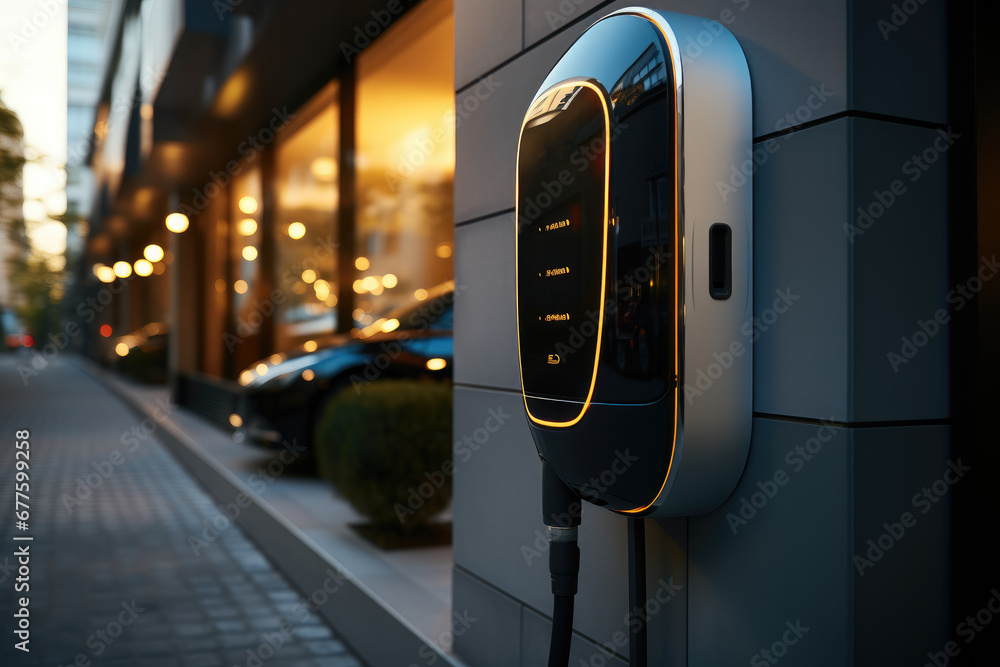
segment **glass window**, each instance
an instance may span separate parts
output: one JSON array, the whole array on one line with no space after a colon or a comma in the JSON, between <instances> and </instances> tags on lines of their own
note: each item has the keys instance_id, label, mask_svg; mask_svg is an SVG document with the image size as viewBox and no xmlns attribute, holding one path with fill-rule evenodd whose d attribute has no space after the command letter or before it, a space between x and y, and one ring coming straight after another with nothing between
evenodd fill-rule
<instances>
[{"instance_id":1,"label":"glass window","mask_svg":"<svg viewBox=\"0 0 1000 667\"><path fill-rule=\"evenodd\" d=\"M352 288L355 298L355 327L370 325L381 313L427 295L429 290L452 278L453 227L452 200L455 152L453 5L450 0L425 0L361 53L357 61L356 194L355 265L357 272Z\"/></svg>"},{"instance_id":2,"label":"glass window","mask_svg":"<svg viewBox=\"0 0 1000 667\"><path fill-rule=\"evenodd\" d=\"M298 112L292 126L283 131L276 152L276 213L273 237L275 277L273 285L287 297L276 309L275 351L283 351L315 335L334 332L337 326L336 310L339 294L337 275L337 244L339 107L337 103L337 83L331 83Z\"/></svg>"},{"instance_id":3,"label":"glass window","mask_svg":"<svg viewBox=\"0 0 1000 667\"><path fill-rule=\"evenodd\" d=\"M267 295L254 293L261 289L259 253L263 236L261 228L262 179L258 153L251 160L238 174L233 177L229 200L230 240L230 264L232 271L228 287L233 293L232 307L234 320L229 330L234 333L239 344L233 346L237 369L245 367L259 356L256 340L266 319L259 303L267 300Z\"/></svg>"}]
</instances>

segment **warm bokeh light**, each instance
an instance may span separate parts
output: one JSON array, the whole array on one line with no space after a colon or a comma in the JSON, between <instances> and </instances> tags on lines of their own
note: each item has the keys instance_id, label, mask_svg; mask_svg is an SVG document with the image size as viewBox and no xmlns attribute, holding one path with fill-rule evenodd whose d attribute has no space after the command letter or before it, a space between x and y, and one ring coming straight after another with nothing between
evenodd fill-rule
<instances>
[{"instance_id":1,"label":"warm bokeh light","mask_svg":"<svg viewBox=\"0 0 1000 667\"><path fill-rule=\"evenodd\" d=\"M357 269L363 271L368 269L370 265L369 260L363 256L359 256L355 261L355 265Z\"/></svg>"},{"instance_id":2,"label":"warm bokeh light","mask_svg":"<svg viewBox=\"0 0 1000 667\"><path fill-rule=\"evenodd\" d=\"M316 272L311 269L307 269L302 272L301 277L302 281L308 284L312 283L316 280L317 276Z\"/></svg>"},{"instance_id":3,"label":"warm bokeh light","mask_svg":"<svg viewBox=\"0 0 1000 667\"><path fill-rule=\"evenodd\" d=\"M31 348L34 344L34 340L32 336L26 333L21 339L21 343L24 347Z\"/></svg>"},{"instance_id":4,"label":"warm bokeh light","mask_svg":"<svg viewBox=\"0 0 1000 667\"><path fill-rule=\"evenodd\" d=\"M111 336L113 332L111 325L104 323L100 328L100 335L106 338Z\"/></svg>"},{"instance_id":5,"label":"warm bokeh light","mask_svg":"<svg viewBox=\"0 0 1000 667\"><path fill-rule=\"evenodd\" d=\"M161 275L165 273L165 264L161 262L153 263L153 271L155 275Z\"/></svg>"},{"instance_id":6,"label":"warm bokeh light","mask_svg":"<svg viewBox=\"0 0 1000 667\"><path fill-rule=\"evenodd\" d=\"M314 370L307 369L302 372L302 379L308 382L313 380L315 376Z\"/></svg>"},{"instance_id":7,"label":"warm bokeh light","mask_svg":"<svg viewBox=\"0 0 1000 667\"><path fill-rule=\"evenodd\" d=\"M393 318L384 322L381 327L382 332L388 333L394 331L399 327L400 323L398 319Z\"/></svg>"},{"instance_id":8,"label":"warm bokeh light","mask_svg":"<svg viewBox=\"0 0 1000 667\"><path fill-rule=\"evenodd\" d=\"M116 345L115 350L116 354L121 357L124 357L128 355L130 350L129 346L125 342L120 342Z\"/></svg>"},{"instance_id":9,"label":"warm bokeh light","mask_svg":"<svg viewBox=\"0 0 1000 667\"><path fill-rule=\"evenodd\" d=\"M368 291L374 291L379 285L378 279L373 276L368 276L363 279L361 284L362 288Z\"/></svg>"},{"instance_id":10,"label":"warm bokeh light","mask_svg":"<svg viewBox=\"0 0 1000 667\"><path fill-rule=\"evenodd\" d=\"M164 252L161 246L155 244L151 244L146 246L143 252L143 256L150 262L160 262L164 257Z\"/></svg>"},{"instance_id":11,"label":"warm bokeh light","mask_svg":"<svg viewBox=\"0 0 1000 667\"><path fill-rule=\"evenodd\" d=\"M303 348L306 352L314 352L318 349L318 344L313 340L309 340L304 343Z\"/></svg>"},{"instance_id":12,"label":"warm bokeh light","mask_svg":"<svg viewBox=\"0 0 1000 667\"><path fill-rule=\"evenodd\" d=\"M393 288L398 284L398 280L396 276L391 273L385 274L382 279L382 284L385 288L389 289Z\"/></svg>"},{"instance_id":13,"label":"warm bokeh light","mask_svg":"<svg viewBox=\"0 0 1000 667\"><path fill-rule=\"evenodd\" d=\"M452 247L448 244L440 244L436 249L436 253L438 257L443 259L448 258L452 256Z\"/></svg>"},{"instance_id":14,"label":"warm bokeh light","mask_svg":"<svg viewBox=\"0 0 1000 667\"><path fill-rule=\"evenodd\" d=\"M128 262L122 261L117 261L112 267L115 275L120 278L126 278L130 276L132 272L132 266Z\"/></svg>"},{"instance_id":15,"label":"warm bokeh light","mask_svg":"<svg viewBox=\"0 0 1000 667\"><path fill-rule=\"evenodd\" d=\"M258 210L258 202L254 197L248 195L241 197L238 203L238 207L241 212L247 215L250 215L254 213Z\"/></svg>"},{"instance_id":16,"label":"warm bokeh light","mask_svg":"<svg viewBox=\"0 0 1000 667\"><path fill-rule=\"evenodd\" d=\"M330 294L325 301L326 305L331 308L335 307L338 303L338 299L336 295Z\"/></svg>"},{"instance_id":17,"label":"warm bokeh light","mask_svg":"<svg viewBox=\"0 0 1000 667\"><path fill-rule=\"evenodd\" d=\"M247 261L253 261L257 258L258 254L257 248L253 246L245 246L242 251L243 258Z\"/></svg>"},{"instance_id":18,"label":"warm bokeh light","mask_svg":"<svg viewBox=\"0 0 1000 667\"><path fill-rule=\"evenodd\" d=\"M243 424L243 420L241 416L236 413L232 413L229 417L229 423L235 428L240 428Z\"/></svg>"},{"instance_id":19,"label":"warm bokeh light","mask_svg":"<svg viewBox=\"0 0 1000 667\"><path fill-rule=\"evenodd\" d=\"M92 270L93 274L97 277L101 276L100 275L100 270L106 266L102 263L97 263L93 265Z\"/></svg>"},{"instance_id":20,"label":"warm bokeh light","mask_svg":"<svg viewBox=\"0 0 1000 667\"><path fill-rule=\"evenodd\" d=\"M302 239L306 232L306 229L304 224L300 222L293 222L289 224L287 232L289 237L293 239Z\"/></svg>"},{"instance_id":21,"label":"warm bokeh light","mask_svg":"<svg viewBox=\"0 0 1000 667\"><path fill-rule=\"evenodd\" d=\"M248 285L246 281L239 279L234 284L234 289L238 294L242 294L246 293L248 289Z\"/></svg>"},{"instance_id":22,"label":"warm bokeh light","mask_svg":"<svg viewBox=\"0 0 1000 667\"><path fill-rule=\"evenodd\" d=\"M414 295L417 300L420 301L426 300L428 296L428 292L425 289L422 288L415 290Z\"/></svg>"},{"instance_id":23,"label":"warm bokeh light","mask_svg":"<svg viewBox=\"0 0 1000 667\"><path fill-rule=\"evenodd\" d=\"M270 355L269 360L273 366L279 363L284 360L282 355L278 353Z\"/></svg>"},{"instance_id":24,"label":"warm bokeh light","mask_svg":"<svg viewBox=\"0 0 1000 667\"><path fill-rule=\"evenodd\" d=\"M250 237L257 231L257 222L251 218L244 218L237 223L237 228L240 235Z\"/></svg>"},{"instance_id":25,"label":"warm bokeh light","mask_svg":"<svg viewBox=\"0 0 1000 667\"><path fill-rule=\"evenodd\" d=\"M181 233L188 229L189 223L187 216L181 213L176 212L168 215L165 220L166 229L174 233Z\"/></svg>"},{"instance_id":26,"label":"warm bokeh light","mask_svg":"<svg viewBox=\"0 0 1000 667\"><path fill-rule=\"evenodd\" d=\"M363 286L363 281L360 279L354 281L353 286L352 285L354 291L359 294L363 294L366 290Z\"/></svg>"},{"instance_id":27,"label":"warm bokeh light","mask_svg":"<svg viewBox=\"0 0 1000 667\"><path fill-rule=\"evenodd\" d=\"M426 368L430 370L435 371L440 370L446 367L447 363L445 359L441 358L432 358L426 362Z\"/></svg>"},{"instance_id":28,"label":"warm bokeh light","mask_svg":"<svg viewBox=\"0 0 1000 667\"><path fill-rule=\"evenodd\" d=\"M114 270L110 267L101 265L97 270L96 273L99 280L104 283L110 283L114 281L116 277Z\"/></svg>"},{"instance_id":29,"label":"warm bokeh light","mask_svg":"<svg viewBox=\"0 0 1000 667\"><path fill-rule=\"evenodd\" d=\"M221 294L225 293L226 289L226 281L220 278L215 281L215 289L217 293Z\"/></svg>"},{"instance_id":30,"label":"warm bokeh light","mask_svg":"<svg viewBox=\"0 0 1000 667\"><path fill-rule=\"evenodd\" d=\"M239 377L239 384L245 386L249 384L253 379L253 373L248 370L244 370Z\"/></svg>"},{"instance_id":31,"label":"warm bokeh light","mask_svg":"<svg viewBox=\"0 0 1000 667\"><path fill-rule=\"evenodd\" d=\"M307 284L300 280L294 283L291 288L294 293L300 295L305 294L307 290Z\"/></svg>"},{"instance_id":32,"label":"warm bokeh light","mask_svg":"<svg viewBox=\"0 0 1000 667\"><path fill-rule=\"evenodd\" d=\"M263 376L267 374L268 368L266 364L262 363L258 363L255 368L256 372L259 376Z\"/></svg>"},{"instance_id":33,"label":"warm bokeh light","mask_svg":"<svg viewBox=\"0 0 1000 667\"><path fill-rule=\"evenodd\" d=\"M368 314L365 310L361 308L356 308L352 313L353 320L360 321Z\"/></svg>"},{"instance_id":34,"label":"warm bokeh light","mask_svg":"<svg viewBox=\"0 0 1000 667\"><path fill-rule=\"evenodd\" d=\"M317 299L324 302L330 295L330 286L328 282L324 280L317 280L313 286Z\"/></svg>"},{"instance_id":35,"label":"warm bokeh light","mask_svg":"<svg viewBox=\"0 0 1000 667\"><path fill-rule=\"evenodd\" d=\"M153 272L153 267L152 263L145 259L140 259L135 261L133 267L136 274L143 277L151 275Z\"/></svg>"},{"instance_id":36,"label":"warm bokeh light","mask_svg":"<svg viewBox=\"0 0 1000 667\"><path fill-rule=\"evenodd\" d=\"M312 161L310 168L313 175L318 181L329 182L333 180L336 173L336 164L332 158L328 157L318 157Z\"/></svg>"}]
</instances>

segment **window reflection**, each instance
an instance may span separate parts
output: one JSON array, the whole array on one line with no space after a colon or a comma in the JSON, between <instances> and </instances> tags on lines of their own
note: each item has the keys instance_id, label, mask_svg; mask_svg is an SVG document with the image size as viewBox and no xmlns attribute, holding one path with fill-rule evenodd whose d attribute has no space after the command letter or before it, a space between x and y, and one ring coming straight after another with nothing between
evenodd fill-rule
<instances>
[{"instance_id":1,"label":"window reflection","mask_svg":"<svg viewBox=\"0 0 1000 667\"><path fill-rule=\"evenodd\" d=\"M276 350L286 350L306 338L336 330L336 307L338 298L336 244L337 236L339 107L337 103L337 84L332 83L319 93L297 114L296 122L285 131L276 151L276 213L273 240L275 252L275 286L287 296L276 312L275 344Z\"/></svg>"},{"instance_id":2,"label":"window reflection","mask_svg":"<svg viewBox=\"0 0 1000 667\"><path fill-rule=\"evenodd\" d=\"M356 279L351 287L355 297L355 328L363 328L378 320L381 313L424 296L428 290L452 277L453 230L452 201L454 166L454 57L452 3L448 0L429 0L405 16L360 55L357 64L357 138Z\"/></svg>"}]
</instances>

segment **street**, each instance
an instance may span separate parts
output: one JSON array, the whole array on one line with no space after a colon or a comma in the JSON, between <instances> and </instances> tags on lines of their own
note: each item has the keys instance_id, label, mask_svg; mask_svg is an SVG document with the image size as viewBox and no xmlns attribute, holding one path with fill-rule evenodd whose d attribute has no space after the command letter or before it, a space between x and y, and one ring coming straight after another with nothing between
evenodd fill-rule
<instances>
[{"instance_id":1,"label":"street","mask_svg":"<svg viewBox=\"0 0 1000 667\"><path fill-rule=\"evenodd\" d=\"M0 355L0 432L2 436L0 492L0 612L4 619L0 661L5 665L163 665L307 666L357 667L360 663L300 601L301 597L234 524L221 531L212 549L194 550L191 538L205 531L204 521L218 515L218 507L155 438L134 436L141 421L70 358L57 358L25 384L17 372L18 355Z\"/></svg>"}]
</instances>

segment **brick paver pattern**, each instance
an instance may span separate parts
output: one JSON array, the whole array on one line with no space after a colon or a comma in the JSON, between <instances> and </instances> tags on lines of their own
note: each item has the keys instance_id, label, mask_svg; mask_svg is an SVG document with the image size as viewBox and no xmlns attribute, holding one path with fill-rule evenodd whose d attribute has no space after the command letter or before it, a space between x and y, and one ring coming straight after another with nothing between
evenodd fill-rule
<instances>
[{"instance_id":1,"label":"brick paver pattern","mask_svg":"<svg viewBox=\"0 0 1000 667\"><path fill-rule=\"evenodd\" d=\"M361 663L302 602L303 598L234 524L224 528L196 554L188 538L204 536L206 522L221 515L217 505L156 438L155 431L143 441L132 431L143 422L71 359L57 358L24 383L16 365L29 363L26 357L0 353L0 615L3 619L0 640L0 665L73 665L161 667L167 665L265 667L358 667ZM15 431L30 430L30 520L26 532L15 529ZM30 654L15 649L14 616L20 596L30 596ZM16 548L30 543L30 592L16 592L17 567ZM14 542L13 535L32 535L32 542Z\"/></svg>"}]
</instances>

